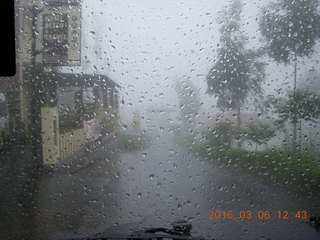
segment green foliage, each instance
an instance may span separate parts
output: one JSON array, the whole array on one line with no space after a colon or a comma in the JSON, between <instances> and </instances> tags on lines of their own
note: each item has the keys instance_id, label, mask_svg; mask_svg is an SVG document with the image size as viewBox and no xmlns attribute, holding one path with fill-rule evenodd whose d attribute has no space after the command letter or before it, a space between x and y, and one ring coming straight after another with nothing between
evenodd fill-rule
<instances>
[{"instance_id":1,"label":"green foliage","mask_svg":"<svg viewBox=\"0 0 320 240\"><path fill-rule=\"evenodd\" d=\"M5 126L4 128L0 127L0 138L2 142L4 142L8 140L9 138L9 132L7 128Z\"/></svg>"},{"instance_id":2,"label":"green foliage","mask_svg":"<svg viewBox=\"0 0 320 240\"><path fill-rule=\"evenodd\" d=\"M269 56L273 58L278 62L286 64L290 63L292 60L295 61L294 74L294 90L296 90L297 72L297 57L303 57L310 56L313 52L316 41L320 36L320 17L318 8L319 0L280 0L275 3L272 3L263 9L259 24L262 34L265 38ZM300 103L288 102L289 106L285 106L280 101L279 106L276 107L280 117L279 123L282 124L288 120L293 124L293 141L294 149L296 149L297 123L299 119L303 119L299 110L307 109L307 106L298 106L302 101ZM293 101L299 101L298 96L293 95ZM311 119L311 117L305 117Z\"/></svg>"},{"instance_id":3,"label":"green foliage","mask_svg":"<svg viewBox=\"0 0 320 240\"><path fill-rule=\"evenodd\" d=\"M118 125L118 119L117 114L115 110L109 110L107 114L106 112L101 115L103 116L99 118L100 125L101 129L101 133L104 135L110 134L111 133L117 129Z\"/></svg>"},{"instance_id":4,"label":"green foliage","mask_svg":"<svg viewBox=\"0 0 320 240\"><path fill-rule=\"evenodd\" d=\"M207 141L213 146L221 148L230 148L233 140L237 134L238 132L236 127L231 123L227 121L225 122L218 122L212 131L208 134L206 136Z\"/></svg>"},{"instance_id":5,"label":"green foliage","mask_svg":"<svg viewBox=\"0 0 320 240\"><path fill-rule=\"evenodd\" d=\"M249 51L245 49L245 41L243 33L240 29L241 14L242 10L242 5L240 1L233 1L230 7L225 10L222 15L222 18L218 19L218 23L222 24L220 29L222 46L218 51L218 57L216 62L209 72L206 79L208 87L207 92L210 94L215 94L218 100L217 105L220 109L227 109L238 110L244 104L246 99L249 94L256 95L261 93L262 91L260 84L265 77L264 70L264 63L257 61L258 54L251 50Z\"/></svg>"},{"instance_id":6,"label":"green foliage","mask_svg":"<svg viewBox=\"0 0 320 240\"><path fill-rule=\"evenodd\" d=\"M260 23L259 23L262 35L265 37L269 55L278 62L289 63L294 58L298 56L302 57L305 56L309 56L313 51L316 39L320 37L320 16L317 9L318 4L318 0L309 0L305 1L299 0L282 0L272 3L263 9L260 19Z\"/></svg>"},{"instance_id":7,"label":"green foliage","mask_svg":"<svg viewBox=\"0 0 320 240\"><path fill-rule=\"evenodd\" d=\"M257 144L264 144L273 137L275 136L275 131L270 125L257 121L258 122L254 122L248 125L248 128L246 132L247 138Z\"/></svg>"},{"instance_id":8,"label":"green foliage","mask_svg":"<svg viewBox=\"0 0 320 240\"><path fill-rule=\"evenodd\" d=\"M276 122L281 126L283 126L285 122L296 123L301 120L308 121L315 121L315 119L320 117L320 96L307 90L300 89L295 92L290 92L287 98L281 98L273 100L274 112L279 115L279 120Z\"/></svg>"},{"instance_id":9,"label":"green foliage","mask_svg":"<svg viewBox=\"0 0 320 240\"><path fill-rule=\"evenodd\" d=\"M265 178L277 184L288 186L289 185L293 186L295 189L300 188L304 190L306 186L317 191L320 183L320 166L317 162L317 155L307 152L300 156L295 155L295 153L281 149L276 150L272 149L259 152L251 152L241 149L236 149L226 148L222 149L213 146L207 142L196 142L191 147L192 151L219 163L242 169L250 174Z\"/></svg>"}]
</instances>

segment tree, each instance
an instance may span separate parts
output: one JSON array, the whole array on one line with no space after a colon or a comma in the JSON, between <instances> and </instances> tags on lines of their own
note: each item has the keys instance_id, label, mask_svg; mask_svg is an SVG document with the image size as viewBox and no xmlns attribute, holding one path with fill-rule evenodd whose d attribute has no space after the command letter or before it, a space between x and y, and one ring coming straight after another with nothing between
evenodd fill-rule
<instances>
[{"instance_id":1,"label":"tree","mask_svg":"<svg viewBox=\"0 0 320 240\"><path fill-rule=\"evenodd\" d=\"M294 93L290 91L287 98L281 98L274 100L275 112L279 114L280 120L277 122L281 125L288 121L292 124L301 120L315 122L320 116L320 96L307 90L299 89Z\"/></svg>"},{"instance_id":2,"label":"tree","mask_svg":"<svg viewBox=\"0 0 320 240\"><path fill-rule=\"evenodd\" d=\"M210 133L206 135L206 138L211 145L214 146L221 148L221 149L230 148L235 135L237 134L237 130L238 130L231 122L227 121L221 121L216 124L213 130L209 132Z\"/></svg>"},{"instance_id":3,"label":"tree","mask_svg":"<svg viewBox=\"0 0 320 240\"><path fill-rule=\"evenodd\" d=\"M274 3L272 3L263 9L259 24L262 34L265 38L269 56L276 60L279 63L287 64L293 61L294 63L294 84L293 88L294 90L293 95L295 94L297 82L297 57L311 56L316 41L320 36L320 16L317 9L318 5L318 0L309 0L305 1L299 0L281 0ZM296 148L296 138L297 128L296 121L293 121L294 130L293 131L293 138L294 148ZM292 112L295 114L296 110Z\"/></svg>"},{"instance_id":4,"label":"tree","mask_svg":"<svg viewBox=\"0 0 320 240\"><path fill-rule=\"evenodd\" d=\"M274 112L278 114L279 118L277 122L280 127L283 127L286 122L297 125L299 122L300 128L300 134L301 132L301 121L307 121L316 122L316 119L320 117L320 96L307 90L299 89L294 92L289 92L289 93L287 98L282 98L274 99L273 102L274 108ZM296 145L294 145L294 152L296 149Z\"/></svg>"},{"instance_id":5,"label":"tree","mask_svg":"<svg viewBox=\"0 0 320 240\"><path fill-rule=\"evenodd\" d=\"M177 80L175 83L175 88L178 94L179 104L180 113L181 117L181 120L183 124L186 128L185 128L189 133L193 133L195 128L196 122L196 118L200 109L201 105L199 98L199 91L194 85L190 79L184 78L183 79Z\"/></svg>"},{"instance_id":6,"label":"tree","mask_svg":"<svg viewBox=\"0 0 320 240\"><path fill-rule=\"evenodd\" d=\"M258 122L254 122L248 125L247 136L248 139L256 143L256 152L257 150L257 146L262 144L266 144L271 138L275 136L275 130L271 128L271 126L267 124L257 121Z\"/></svg>"},{"instance_id":7,"label":"tree","mask_svg":"<svg viewBox=\"0 0 320 240\"><path fill-rule=\"evenodd\" d=\"M250 93L252 95L257 95L262 93L261 84L265 76L264 71L264 63L257 60L259 55L257 51L245 49L246 40L240 28L242 5L240 1L234 0L230 6L223 11L222 17L217 19L218 23L221 24L220 32L221 32L220 42L222 43L222 47L218 51L217 61L210 70L206 78L208 87L207 92L208 93L217 97L217 106L222 110L226 109L236 111L237 113L237 125L240 130L241 124L241 109ZM240 141L238 146L240 147Z\"/></svg>"}]
</instances>

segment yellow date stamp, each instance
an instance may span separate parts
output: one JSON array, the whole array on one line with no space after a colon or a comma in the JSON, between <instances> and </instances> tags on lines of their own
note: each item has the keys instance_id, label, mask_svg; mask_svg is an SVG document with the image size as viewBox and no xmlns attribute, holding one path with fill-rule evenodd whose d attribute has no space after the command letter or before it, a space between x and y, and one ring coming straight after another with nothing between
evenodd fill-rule
<instances>
[{"instance_id":1,"label":"yellow date stamp","mask_svg":"<svg viewBox=\"0 0 320 240\"><path fill-rule=\"evenodd\" d=\"M209 219L215 220L228 219L232 219L251 220L249 219L258 220L265 220L273 218L285 220L288 219L304 219L302 220L308 219L308 215L307 211L303 210L291 211L284 210L272 211L263 210L257 211L245 210L237 211L215 210L216 211L211 210L210 212L209 210Z\"/></svg>"}]
</instances>

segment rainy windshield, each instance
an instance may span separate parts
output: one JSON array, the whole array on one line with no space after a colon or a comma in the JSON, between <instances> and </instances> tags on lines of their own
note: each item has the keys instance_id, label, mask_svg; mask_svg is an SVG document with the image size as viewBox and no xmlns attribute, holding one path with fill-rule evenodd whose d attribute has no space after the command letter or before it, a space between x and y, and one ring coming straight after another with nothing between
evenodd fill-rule
<instances>
[{"instance_id":1,"label":"rainy windshield","mask_svg":"<svg viewBox=\"0 0 320 240\"><path fill-rule=\"evenodd\" d=\"M215 239L320 239L320 8L318 0L127 0L15 0L16 65L17 71L15 77L0 77L0 239L63 239L132 233L150 228L172 229L172 222L181 221L192 225L191 236Z\"/></svg>"}]
</instances>

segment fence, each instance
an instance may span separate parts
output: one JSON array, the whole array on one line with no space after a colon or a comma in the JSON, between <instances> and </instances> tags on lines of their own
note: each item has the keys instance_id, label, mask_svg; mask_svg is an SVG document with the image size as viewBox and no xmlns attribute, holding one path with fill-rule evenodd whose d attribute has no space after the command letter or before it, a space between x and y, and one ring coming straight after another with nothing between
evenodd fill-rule
<instances>
[{"instance_id":1,"label":"fence","mask_svg":"<svg viewBox=\"0 0 320 240\"><path fill-rule=\"evenodd\" d=\"M62 159L67 157L78 150L84 146L86 142L84 130L83 128L79 128L81 129L77 129L66 132L59 135L59 158Z\"/></svg>"}]
</instances>

